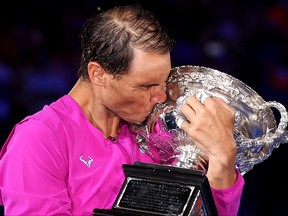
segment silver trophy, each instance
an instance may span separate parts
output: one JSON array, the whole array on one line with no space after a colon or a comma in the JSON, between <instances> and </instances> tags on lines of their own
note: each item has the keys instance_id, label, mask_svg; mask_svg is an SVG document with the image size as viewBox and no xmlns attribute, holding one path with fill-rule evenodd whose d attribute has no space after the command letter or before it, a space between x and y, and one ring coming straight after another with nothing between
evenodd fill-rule
<instances>
[{"instance_id":1,"label":"silver trophy","mask_svg":"<svg viewBox=\"0 0 288 216\"><path fill-rule=\"evenodd\" d=\"M145 123L131 125L131 129L136 133L136 140L141 149L152 157L160 158L160 164L171 165L184 168L207 171L209 159L193 142L185 132L178 126L178 122L185 117L177 110L187 96L196 96L200 101L207 97L220 97L236 110L234 130L234 136L237 146L236 167L242 175L253 169L254 165L260 163L269 157L274 149L279 147L280 143L288 143L288 133L286 129L288 120L286 108L280 103L275 101L265 101L252 89L244 83L230 75L207 67L193 66L189 65L172 68L170 76L168 80L167 92L168 98L166 102L157 105ZM274 112L279 112L280 119L276 121Z\"/></svg>"}]
</instances>

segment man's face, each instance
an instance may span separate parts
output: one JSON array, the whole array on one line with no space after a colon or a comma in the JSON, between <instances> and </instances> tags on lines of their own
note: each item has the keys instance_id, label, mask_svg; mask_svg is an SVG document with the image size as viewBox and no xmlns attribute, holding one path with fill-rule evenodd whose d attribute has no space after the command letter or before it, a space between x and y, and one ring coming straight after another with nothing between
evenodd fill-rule
<instances>
[{"instance_id":1,"label":"man's face","mask_svg":"<svg viewBox=\"0 0 288 216\"><path fill-rule=\"evenodd\" d=\"M124 75L118 80L111 75L107 76L108 77L102 100L104 105L110 110L128 122L137 123L144 121L151 112L153 108L157 103L165 101L167 97L165 91L166 84L171 68L170 53L164 54L149 54L136 50L135 53L135 57L130 72Z\"/></svg>"}]
</instances>

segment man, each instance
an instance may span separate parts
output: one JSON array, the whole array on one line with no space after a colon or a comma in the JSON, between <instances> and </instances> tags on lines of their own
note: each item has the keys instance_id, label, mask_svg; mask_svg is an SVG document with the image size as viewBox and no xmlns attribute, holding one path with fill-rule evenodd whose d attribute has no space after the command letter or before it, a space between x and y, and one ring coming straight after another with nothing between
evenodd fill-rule
<instances>
[{"instance_id":1,"label":"man","mask_svg":"<svg viewBox=\"0 0 288 216\"><path fill-rule=\"evenodd\" d=\"M173 42L153 15L139 6L124 6L111 9L94 16L85 23L81 38L81 45L83 52L80 67L78 71L79 79L70 92L33 115L28 116L16 125L12 131L2 149L0 157L0 186L1 192L0 201L4 206L6 215L52 215L56 214L75 215L91 215L94 208L111 209L125 178L122 169L122 164L133 164L137 161L152 163L158 163L148 155L141 152L135 141L135 136L129 131L129 123L142 123L151 112L155 105L165 101L167 97L165 92L166 82L171 68L170 53ZM235 168L236 145L233 136L233 124L235 111L220 99L210 98L201 103L195 97L190 97L180 109L190 122L183 122L183 128L210 159L207 174L211 187L217 210L220 215L236 215L239 207L244 182L242 177Z\"/></svg>"}]
</instances>

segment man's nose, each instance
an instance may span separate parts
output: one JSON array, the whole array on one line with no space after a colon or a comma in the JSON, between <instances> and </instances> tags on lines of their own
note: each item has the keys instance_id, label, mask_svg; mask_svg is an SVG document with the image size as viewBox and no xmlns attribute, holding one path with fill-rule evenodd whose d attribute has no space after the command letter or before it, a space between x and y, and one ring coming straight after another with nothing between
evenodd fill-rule
<instances>
[{"instance_id":1,"label":"man's nose","mask_svg":"<svg viewBox=\"0 0 288 216\"><path fill-rule=\"evenodd\" d=\"M154 87L151 93L151 101L155 103L161 103L166 101L167 100L166 87L166 83L165 85L161 85L157 86Z\"/></svg>"}]
</instances>

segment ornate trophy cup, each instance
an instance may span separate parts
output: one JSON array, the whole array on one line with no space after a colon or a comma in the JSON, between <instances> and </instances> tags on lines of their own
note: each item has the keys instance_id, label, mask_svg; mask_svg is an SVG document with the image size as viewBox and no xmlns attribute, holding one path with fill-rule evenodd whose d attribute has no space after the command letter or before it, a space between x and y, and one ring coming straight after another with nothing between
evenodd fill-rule
<instances>
[{"instance_id":1,"label":"ornate trophy cup","mask_svg":"<svg viewBox=\"0 0 288 216\"><path fill-rule=\"evenodd\" d=\"M266 101L247 85L230 75L210 68L189 65L172 68L167 87L168 100L164 103L157 105L147 121L144 125L133 125L132 129L137 133L137 141L140 146L153 156L153 149L159 153L162 164L169 164L178 167L200 170L206 172L209 160L205 154L201 152L193 142L178 125L185 117L178 111L178 107L184 102L185 98L191 95L196 97L201 101L207 97L220 97L236 110L234 136L237 146L236 167L240 172L243 175L253 168L255 164L262 162L269 157L274 148L278 148L279 144L288 142L288 131L286 130L288 118L286 109L283 105L275 101ZM278 125L272 109L280 113L280 119ZM157 129L157 134L152 131Z\"/></svg>"}]
</instances>

